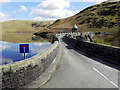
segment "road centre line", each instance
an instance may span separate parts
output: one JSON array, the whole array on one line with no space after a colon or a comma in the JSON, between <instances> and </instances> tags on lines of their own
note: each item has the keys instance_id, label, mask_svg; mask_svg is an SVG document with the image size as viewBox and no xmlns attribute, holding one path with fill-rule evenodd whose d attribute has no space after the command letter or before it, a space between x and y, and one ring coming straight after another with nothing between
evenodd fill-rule
<instances>
[{"instance_id":1,"label":"road centre line","mask_svg":"<svg viewBox=\"0 0 120 90\"><path fill-rule=\"evenodd\" d=\"M114 82L108 79L108 78L95 68L92 69L94 70L107 80L112 84L119 89L120 89Z\"/></svg>"}]
</instances>

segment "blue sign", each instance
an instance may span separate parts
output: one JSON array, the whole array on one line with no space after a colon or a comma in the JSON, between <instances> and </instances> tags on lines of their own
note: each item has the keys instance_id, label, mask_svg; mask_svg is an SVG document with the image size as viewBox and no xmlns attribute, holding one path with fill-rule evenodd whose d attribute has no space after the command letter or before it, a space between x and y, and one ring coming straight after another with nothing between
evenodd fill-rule
<instances>
[{"instance_id":1,"label":"blue sign","mask_svg":"<svg viewBox=\"0 0 120 90\"><path fill-rule=\"evenodd\" d=\"M29 53L29 44L21 44L19 45L20 53Z\"/></svg>"}]
</instances>

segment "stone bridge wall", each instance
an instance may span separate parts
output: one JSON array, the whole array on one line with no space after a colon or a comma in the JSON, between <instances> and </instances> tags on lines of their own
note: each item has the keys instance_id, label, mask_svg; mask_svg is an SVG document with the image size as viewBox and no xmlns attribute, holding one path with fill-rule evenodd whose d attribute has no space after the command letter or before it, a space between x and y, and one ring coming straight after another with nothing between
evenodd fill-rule
<instances>
[{"instance_id":1,"label":"stone bridge wall","mask_svg":"<svg viewBox=\"0 0 120 90\"><path fill-rule=\"evenodd\" d=\"M21 61L10 64L4 65L0 68L0 72L2 75L2 87L3 89L12 88L19 88L29 83L38 78L41 74L45 72L45 71L50 65L53 61L57 54L58 48L58 41L56 41L51 47L44 51L28 59Z\"/></svg>"},{"instance_id":2,"label":"stone bridge wall","mask_svg":"<svg viewBox=\"0 0 120 90\"><path fill-rule=\"evenodd\" d=\"M103 59L118 65L120 65L120 48L118 47L107 46L99 44L93 43L94 42L89 42L78 39L73 38L71 37L67 37L67 36L64 38L68 39L66 40L74 44L78 47L79 47L79 49L86 53L90 54L91 56L91 54Z\"/></svg>"}]
</instances>

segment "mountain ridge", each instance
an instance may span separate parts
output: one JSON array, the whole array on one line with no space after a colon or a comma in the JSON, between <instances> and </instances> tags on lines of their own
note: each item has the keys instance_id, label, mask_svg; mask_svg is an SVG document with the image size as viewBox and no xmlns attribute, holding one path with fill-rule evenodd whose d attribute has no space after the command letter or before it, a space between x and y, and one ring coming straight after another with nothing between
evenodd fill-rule
<instances>
[{"instance_id":1,"label":"mountain ridge","mask_svg":"<svg viewBox=\"0 0 120 90\"><path fill-rule=\"evenodd\" d=\"M67 26L66 24L70 24L68 26L70 26L70 29L74 24L78 24L76 25L80 26L84 24L88 25L87 26L87 27L92 28L100 28L104 26L104 27L108 27L110 28L116 25L117 27L118 25L118 15L120 15L120 2L102 2L104 3L97 4L89 7L81 11L75 15L74 16L63 19L59 19L55 21L52 25L48 26L51 28L67 28Z\"/></svg>"},{"instance_id":2,"label":"mountain ridge","mask_svg":"<svg viewBox=\"0 0 120 90\"><path fill-rule=\"evenodd\" d=\"M78 31L81 32L99 32L102 34L97 36L96 36L93 38L96 43L106 44L107 45L120 46L120 16L119 18L120 14L120 1L111 1L107 2L103 2L99 4L94 5L86 8L75 15L67 18L61 19L56 20L53 24L48 27L50 29L55 31L66 32L71 32L72 30L73 25L76 24L78 27ZM104 33L108 33L108 35L104 35Z\"/></svg>"},{"instance_id":3,"label":"mountain ridge","mask_svg":"<svg viewBox=\"0 0 120 90\"><path fill-rule=\"evenodd\" d=\"M116 2L120 1L120 0L108 0L105 2Z\"/></svg>"}]
</instances>

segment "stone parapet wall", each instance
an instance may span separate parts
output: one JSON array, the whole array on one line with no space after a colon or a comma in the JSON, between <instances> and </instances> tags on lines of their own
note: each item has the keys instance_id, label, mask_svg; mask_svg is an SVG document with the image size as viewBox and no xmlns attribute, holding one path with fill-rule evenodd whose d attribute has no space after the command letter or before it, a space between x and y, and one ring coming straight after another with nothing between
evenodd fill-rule
<instances>
[{"instance_id":1,"label":"stone parapet wall","mask_svg":"<svg viewBox=\"0 0 120 90\"><path fill-rule=\"evenodd\" d=\"M78 47L79 49L88 54L96 56L100 58L109 61L107 62L111 62L115 64L120 65L119 61L120 63L120 48L118 47L109 46L98 44L91 42L84 41L70 37L65 36L65 37L67 40L68 41L72 43Z\"/></svg>"},{"instance_id":2,"label":"stone parapet wall","mask_svg":"<svg viewBox=\"0 0 120 90\"><path fill-rule=\"evenodd\" d=\"M4 64L1 68L0 66L0 72L2 75L2 87L3 89L12 88L19 88L29 83L38 78L41 74L45 72L45 71L50 65L53 61L57 54L58 48L58 41L56 41L53 45L44 51L28 59L21 61L5 65Z\"/></svg>"}]
</instances>

